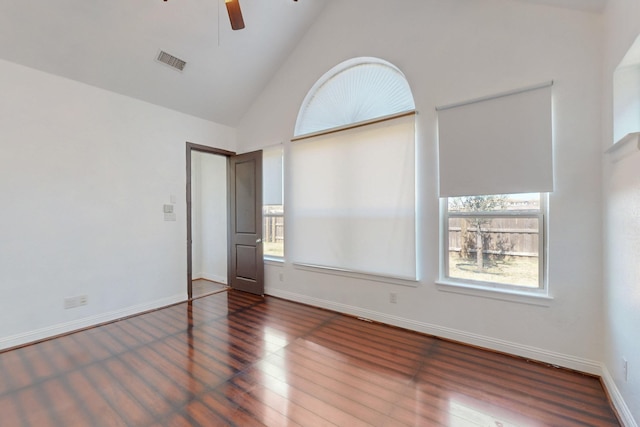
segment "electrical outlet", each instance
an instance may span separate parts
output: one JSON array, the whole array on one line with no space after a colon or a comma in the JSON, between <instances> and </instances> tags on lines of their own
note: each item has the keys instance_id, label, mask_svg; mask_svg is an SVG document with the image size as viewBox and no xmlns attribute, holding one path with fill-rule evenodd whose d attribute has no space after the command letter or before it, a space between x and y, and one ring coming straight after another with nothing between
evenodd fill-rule
<instances>
[{"instance_id":1,"label":"electrical outlet","mask_svg":"<svg viewBox=\"0 0 640 427\"><path fill-rule=\"evenodd\" d=\"M628 362L624 357L623 360L623 377L625 382L629 381L628 380Z\"/></svg>"},{"instance_id":2,"label":"electrical outlet","mask_svg":"<svg viewBox=\"0 0 640 427\"><path fill-rule=\"evenodd\" d=\"M66 297L65 297L63 301L64 303L64 308L67 309L75 308L80 306L87 305L88 303L88 296L86 295L78 295L80 296Z\"/></svg>"},{"instance_id":3,"label":"electrical outlet","mask_svg":"<svg viewBox=\"0 0 640 427\"><path fill-rule=\"evenodd\" d=\"M280 272L282 273L279 273L279 281L282 282L283 282L284 278L284 273Z\"/></svg>"},{"instance_id":4,"label":"electrical outlet","mask_svg":"<svg viewBox=\"0 0 640 427\"><path fill-rule=\"evenodd\" d=\"M389 302L395 304L397 303L397 293L391 292L389 295Z\"/></svg>"},{"instance_id":5,"label":"electrical outlet","mask_svg":"<svg viewBox=\"0 0 640 427\"><path fill-rule=\"evenodd\" d=\"M73 308L77 306L75 297L67 297L65 298L64 299L64 308L67 309Z\"/></svg>"}]
</instances>

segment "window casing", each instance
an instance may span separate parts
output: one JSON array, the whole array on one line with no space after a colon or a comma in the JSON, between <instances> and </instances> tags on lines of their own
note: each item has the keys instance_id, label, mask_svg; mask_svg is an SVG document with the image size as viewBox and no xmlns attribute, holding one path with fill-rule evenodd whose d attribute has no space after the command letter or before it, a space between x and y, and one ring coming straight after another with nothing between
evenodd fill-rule
<instances>
[{"instance_id":1,"label":"window casing","mask_svg":"<svg viewBox=\"0 0 640 427\"><path fill-rule=\"evenodd\" d=\"M527 193L529 194L476 196L443 198L443 235L442 254L443 264L440 281L449 284L469 285L484 288L531 293L542 293L546 291L545 221L547 196L543 193Z\"/></svg>"}]
</instances>

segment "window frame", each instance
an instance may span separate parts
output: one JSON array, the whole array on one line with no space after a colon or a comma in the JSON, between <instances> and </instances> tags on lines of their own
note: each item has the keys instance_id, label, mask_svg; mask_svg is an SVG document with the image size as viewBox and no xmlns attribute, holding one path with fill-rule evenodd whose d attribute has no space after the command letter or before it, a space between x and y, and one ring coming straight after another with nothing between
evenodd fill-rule
<instances>
[{"instance_id":1,"label":"window frame","mask_svg":"<svg viewBox=\"0 0 640 427\"><path fill-rule=\"evenodd\" d=\"M492 299L498 294L510 295L512 297L498 298L544 305L547 303L525 299L521 301L518 296L550 299L548 281L548 259L547 255L548 241L548 193L538 193L540 197L540 209L531 209L516 211L499 210L495 211L467 212L449 212L449 197L441 197L440 202L441 233L439 278L436 282L440 289L446 291L471 294L481 296L493 294ZM449 218L470 218L473 217L502 218L538 218L538 287L534 288L515 284L509 284L452 277L449 274Z\"/></svg>"},{"instance_id":2,"label":"window frame","mask_svg":"<svg viewBox=\"0 0 640 427\"><path fill-rule=\"evenodd\" d=\"M281 172L281 184L280 193L282 210L283 234L282 251L283 255L281 256L263 253L263 260L278 263L284 263L286 254L285 249L286 239L284 234L286 229L285 214L286 207L284 201L284 179L285 157L285 152L284 145L279 144L277 145L263 148L263 162L264 160L265 152L272 150L279 150L281 159L280 163L281 167L280 174ZM265 221L266 220L265 209L268 206L279 206L272 204L265 204L265 191L263 191L263 198L261 208L262 213L263 233L262 243L264 248L266 234ZM270 180L266 179L264 175L267 171L263 163L263 185L267 185Z\"/></svg>"},{"instance_id":3,"label":"window frame","mask_svg":"<svg viewBox=\"0 0 640 427\"><path fill-rule=\"evenodd\" d=\"M283 231L283 240L282 244L283 250L283 254L282 256L264 253L263 254L263 259L266 261L284 262L285 256L285 248L284 229ZM284 228L284 220L285 216L284 212L285 208L283 203L282 208L283 206L283 211L282 215L269 215L265 214L265 207L270 206L275 206L273 205L262 205L262 213L263 229L265 225L265 220L267 216L276 217L282 217L283 221L283 230ZM262 234L267 234L264 230ZM264 244L264 236L263 238L263 246Z\"/></svg>"}]
</instances>

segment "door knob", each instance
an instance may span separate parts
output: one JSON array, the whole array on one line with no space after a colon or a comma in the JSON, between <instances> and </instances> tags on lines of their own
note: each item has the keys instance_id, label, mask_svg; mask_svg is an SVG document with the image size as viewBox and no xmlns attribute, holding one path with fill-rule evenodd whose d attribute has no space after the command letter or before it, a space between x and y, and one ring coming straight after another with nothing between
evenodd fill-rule
<instances>
[{"instance_id":1,"label":"door knob","mask_svg":"<svg viewBox=\"0 0 640 427\"><path fill-rule=\"evenodd\" d=\"M259 237L257 240L256 238L256 243L261 243L262 241L261 237L260 239Z\"/></svg>"}]
</instances>

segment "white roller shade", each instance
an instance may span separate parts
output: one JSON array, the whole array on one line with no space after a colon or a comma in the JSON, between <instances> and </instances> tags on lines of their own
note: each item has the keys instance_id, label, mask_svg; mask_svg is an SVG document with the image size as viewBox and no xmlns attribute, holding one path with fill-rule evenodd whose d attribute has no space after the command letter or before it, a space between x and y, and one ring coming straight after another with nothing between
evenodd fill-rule
<instances>
[{"instance_id":1,"label":"white roller shade","mask_svg":"<svg viewBox=\"0 0 640 427\"><path fill-rule=\"evenodd\" d=\"M278 146L263 149L263 205L283 205L283 150L282 146Z\"/></svg>"},{"instance_id":2,"label":"white roller shade","mask_svg":"<svg viewBox=\"0 0 640 427\"><path fill-rule=\"evenodd\" d=\"M416 279L415 192L415 116L412 114L364 126L296 141L292 144L290 165L291 177L290 181L291 189L288 205L288 240L291 258L294 263L334 268L344 270L410 279Z\"/></svg>"},{"instance_id":3,"label":"white roller shade","mask_svg":"<svg viewBox=\"0 0 640 427\"><path fill-rule=\"evenodd\" d=\"M551 83L449 106L438 107L440 197L541 192L553 191L552 121Z\"/></svg>"}]
</instances>

